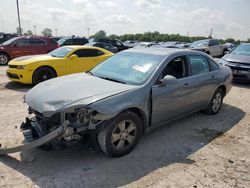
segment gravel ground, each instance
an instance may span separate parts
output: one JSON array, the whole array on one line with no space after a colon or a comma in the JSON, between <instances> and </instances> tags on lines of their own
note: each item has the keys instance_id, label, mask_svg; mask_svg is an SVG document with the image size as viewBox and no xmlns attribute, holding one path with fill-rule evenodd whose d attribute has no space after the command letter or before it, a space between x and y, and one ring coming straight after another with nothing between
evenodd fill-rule
<instances>
[{"instance_id":1,"label":"gravel ground","mask_svg":"<svg viewBox=\"0 0 250 188\"><path fill-rule=\"evenodd\" d=\"M36 149L29 151L0 157L0 187L113 187L191 187L195 188L204 187L241 187L250 188L250 182L250 84L235 84L228 96L224 99L224 104L219 114L212 116L208 116L201 113L197 113L162 127L158 128L144 136L136 148L128 155L121 158L108 158L99 151L89 150L79 150L69 149L57 151L43 151ZM5 71L6 67L2 66L0 69L0 141L4 145L10 145L22 142L23 138L19 130L19 126L27 114L27 107L23 102L23 96L31 87L8 81L5 75Z\"/></svg>"}]
</instances>

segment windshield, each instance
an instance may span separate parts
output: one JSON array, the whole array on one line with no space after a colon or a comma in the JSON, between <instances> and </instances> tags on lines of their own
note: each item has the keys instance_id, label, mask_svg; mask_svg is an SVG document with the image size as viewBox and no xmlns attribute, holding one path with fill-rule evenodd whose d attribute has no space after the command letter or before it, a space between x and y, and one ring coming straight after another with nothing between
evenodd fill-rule
<instances>
[{"instance_id":1,"label":"windshield","mask_svg":"<svg viewBox=\"0 0 250 188\"><path fill-rule=\"evenodd\" d=\"M204 41L197 41L192 43L190 47L204 47L208 46L208 41L206 40Z\"/></svg>"},{"instance_id":2,"label":"windshield","mask_svg":"<svg viewBox=\"0 0 250 188\"><path fill-rule=\"evenodd\" d=\"M1 44L4 45L8 45L17 40L19 37L15 37L13 38L12 38L8 40Z\"/></svg>"},{"instance_id":3,"label":"windshield","mask_svg":"<svg viewBox=\"0 0 250 188\"><path fill-rule=\"evenodd\" d=\"M240 45L231 52L230 54L237 55L245 55L250 56L250 44L242 44Z\"/></svg>"},{"instance_id":4,"label":"windshield","mask_svg":"<svg viewBox=\"0 0 250 188\"><path fill-rule=\"evenodd\" d=\"M73 48L67 47L62 47L58 48L54 50L49 53L48 54L54 57L62 57L60 58L65 57L65 55L66 55L71 51L72 51Z\"/></svg>"},{"instance_id":5,"label":"windshield","mask_svg":"<svg viewBox=\"0 0 250 188\"><path fill-rule=\"evenodd\" d=\"M97 66L89 72L92 74L92 75L106 79L120 81L118 82L135 85L140 85L145 83L149 78L153 72L160 63L164 58L164 56L147 54L142 53L130 52L122 52L106 60L102 63Z\"/></svg>"},{"instance_id":6,"label":"windshield","mask_svg":"<svg viewBox=\"0 0 250 188\"><path fill-rule=\"evenodd\" d=\"M61 46L66 40L66 38L63 38L57 41Z\"/></svg>"}]
</instances>

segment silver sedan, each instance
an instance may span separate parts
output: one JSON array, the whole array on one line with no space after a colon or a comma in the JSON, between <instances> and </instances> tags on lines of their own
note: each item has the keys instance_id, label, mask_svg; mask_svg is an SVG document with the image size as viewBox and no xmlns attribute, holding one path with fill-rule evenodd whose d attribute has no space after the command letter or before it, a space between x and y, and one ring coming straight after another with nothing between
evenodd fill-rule
<instances>
[{"instance_id":1,"label":"silver sedan","mask_svg":"<svg viewBox=\"0 0 250 188\"><path fill-rule=\"evenodd\" d=\"M157 49L150 48L146 49L132 49L121 52L105 61L87 73L76 74L53 79L37 85L26 94L25 101L29 107L29 111L34 117L26 119L26 122L22 124L21 129L25 130L25 135L34 147L46 143L52 144L55 141L61 140L69 142L77 140L81 143L91 137L97 140L97 144L102 151L108 155L115 157L122 156L130 152L137 144L143 134L151 128L160 125L165 125L170 121L201 110L208 114L214 114L218 113L222 105L224 96L231 90L232 73L229 67L219 65L209 56L201 52L188 50L170 49ZM16 152L14 149L7 152ZM26 148L30 148L29 144Z\"/></svg>"}]
</instances>

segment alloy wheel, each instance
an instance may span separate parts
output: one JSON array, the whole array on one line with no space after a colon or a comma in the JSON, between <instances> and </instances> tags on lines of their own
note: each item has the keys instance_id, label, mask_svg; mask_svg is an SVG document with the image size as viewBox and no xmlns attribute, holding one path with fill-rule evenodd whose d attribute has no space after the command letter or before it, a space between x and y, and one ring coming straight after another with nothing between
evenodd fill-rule
<instances>
[{"instance_id":1,"label":"alloy wheel","mask_svg":"<svg viewBox=\"0 0 250 188\"><path fill-rule=\"evenodd\" d=\"M127 148L135 141L136 135L136 127L135 123L129 120L125 120L125 121L120 122L115 128L112 134L111 140L112 138L112 144L115 149L119 150L123 150Z\"/></svg>"},{"instance_id":2,"label":"alloy wheel","mask_svg":"<svg viewBox=\"0 0 250 188\"><path fill-rule=\"evenodd\" d=\"M219 110L222 103L222 96L220 92L216 93L216 94L213 99L212 105L212 109L215 113L216 112Z\"/></svg>"},{"instance_id":3,"label":"alloy wheel","mask_svg":"<svg viewBox=\"0 0 250 188\"><path fill-rule=\"evenodd\" d=\"M5 55L0 55L0 64L2 65L6 65L8 61L8 57Z\"/></svg>"}]
</instances>

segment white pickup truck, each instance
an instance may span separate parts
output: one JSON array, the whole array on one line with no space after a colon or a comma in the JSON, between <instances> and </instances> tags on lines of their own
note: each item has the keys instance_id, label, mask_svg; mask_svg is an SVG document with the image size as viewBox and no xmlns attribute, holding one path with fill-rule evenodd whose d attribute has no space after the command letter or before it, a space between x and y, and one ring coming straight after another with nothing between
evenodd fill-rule
<instances>
[{"instance_id":1,"label":"white pickup truck","mask_svg":"<svg viewBox=\"0 0 250 188\"><path fill-rule=\"evenodd\" d=\"M190 49L204 52L212 56L213 57L222 57L225 53L226 50L224 46L220 44L218 40L214 39L204 39L206 40L201 40L193 42L190 47Z\"/></svg>"}]
</instances>

